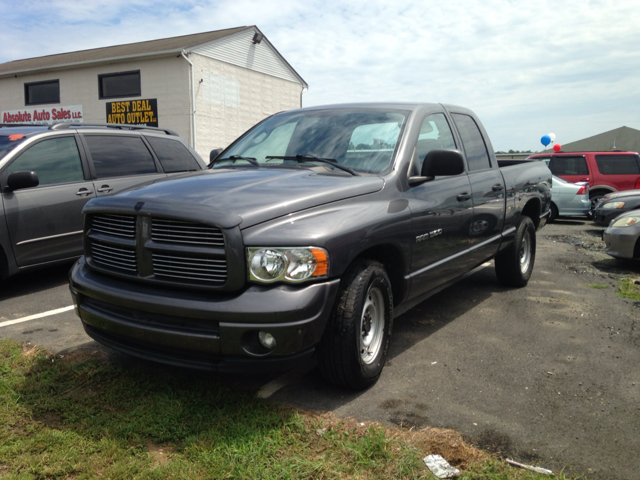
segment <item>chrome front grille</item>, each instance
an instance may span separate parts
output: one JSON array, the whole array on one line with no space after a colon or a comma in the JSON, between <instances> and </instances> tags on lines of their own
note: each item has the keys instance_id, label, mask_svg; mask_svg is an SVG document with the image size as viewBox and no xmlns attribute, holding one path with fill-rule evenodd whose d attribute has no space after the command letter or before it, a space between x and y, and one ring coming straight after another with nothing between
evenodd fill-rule
<instances>
[{"instance_id":1,"label":"chrome front grille","mask_svg":"<svg viewBox=\"0 0 640 480\"><path fill-rule=\"evenodd\" d=\"M89 215L87 235L85 239L87 248L87 260L90 265L106 273L111 272L115 275L135 278L139 281L164 285L168 284L218 289L225 287L228 279L227 256L225 249L225 236L220 228L200 223L149 217L148 215L100 214Z\"/></svg>"},{"instance_id":2,"label":"chrome front grille","mask_svg":"<svg viewBox=\"0 0 640 480\"><path fill-rule=\"evenodd\" d=\"M183 244L199 245L217 247L224 247L224 238L220 229L207 225L189 222L173 220L154 218L152 221L152 237L153 241Z\"/></svg>"},{"instance_id":3,"label":"chrome front grille","mask_svg":"<svg viewBox=\"0 0 640 480\"><path fill-rule=\"evenodd\" d=\"M200 255L188 256L181 254L169 254L153 253L153 269L156 277L169 279L181 282L197 280L211 284L224 284L227 275L226 262L224 259L218 259Z\"/></svg>"},{"instance_id":4,"label":"chrome front grille","mask_svg":"<svg viewBox=\"0 0 640 480\"><path fill-rule=\"evenodd\" d=\"M101 214L92 216L92 232L126 238L135 238L135 223L136 217L131 215L105 214Z\"/></svg>"},{"instance_id":5,"label":"chrome front grille","mask_svg":"<svg viewBox=\"0 0 640 480\"><path fill-rule=\"evenodd\" d=\"M132 274L137 274L137 270L136 253L135 248L123 246L108 245L95 241L91 243L91 256L94 262L99 266L109 269L113 269Z\"/></svg>"}]
</instances>

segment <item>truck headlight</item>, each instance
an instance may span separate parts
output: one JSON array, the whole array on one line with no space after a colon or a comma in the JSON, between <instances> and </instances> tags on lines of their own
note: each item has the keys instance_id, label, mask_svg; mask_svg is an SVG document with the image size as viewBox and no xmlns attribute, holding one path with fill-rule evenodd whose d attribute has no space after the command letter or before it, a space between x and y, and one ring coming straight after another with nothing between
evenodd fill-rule
<instances>
[{"instance_id":1,"label":"truck headlight","mask_svg":"<svg viewBox=\"0 0 640 480\"><path fill-rule=\"evenodd\" d=\"M327 251L321 248L315 247L248 247L247 252L249 280L264 283L280 281L295 283L311 279L323 278L327 276L329 259Z\"/></svg>"}]
</instances>

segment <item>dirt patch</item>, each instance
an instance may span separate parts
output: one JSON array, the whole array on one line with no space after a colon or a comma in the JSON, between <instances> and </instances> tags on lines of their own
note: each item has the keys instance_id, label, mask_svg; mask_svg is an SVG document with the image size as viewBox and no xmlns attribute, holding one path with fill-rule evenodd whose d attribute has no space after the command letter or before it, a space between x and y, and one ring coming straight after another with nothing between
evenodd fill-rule
<instances>
[{"instance_id":1,"label":"dirt patch","mask_svg":"<svg viewBox=\"0 0 640 480\"><path fill-rule=\"evenodd\" d=\"M175 451L174 447L170 445L157 445L150 443L144 444L148 452L149 456L152 461L153 468L158 468L158 467L167 465L171 460L172 456Z\"/></svg>"},{"instance_id":2,"label":"dirt patch","mask_svg":"<svg viewBox=\"0 0 640 480\"><path fill-rule=\"evenodd\" d=\"M319 419L323 428L318 429L319 436L332 429L337 429L365 433L372 427L385 429L386 438L393 439L406 443L416 448L423 457L432 454L440 455L452 465L463 470L469 468L474 464L478 464L490 460L491 456L473 446L463 439L462 434L452 430L436 428L408 429L393 427L377 422L364 422L348 418L339 418L330 412L316 414L307 412L304 419L311 425L316 425Z\"/></svg>"}]
</instances>

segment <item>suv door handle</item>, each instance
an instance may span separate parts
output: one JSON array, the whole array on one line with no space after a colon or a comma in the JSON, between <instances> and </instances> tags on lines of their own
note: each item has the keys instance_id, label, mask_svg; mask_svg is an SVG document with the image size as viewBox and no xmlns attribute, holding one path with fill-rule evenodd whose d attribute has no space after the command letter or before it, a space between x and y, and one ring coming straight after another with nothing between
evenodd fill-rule
<instances>
[{"instance_id":1,"label":"suv door handle","mask_svg":"<svg viewBox=\"0 0 640 480\"><path fill-rule=\"evenodd\" d=\"M93 192L90 190L86 188L80 188L78 192L76 192L76 195L79 196L88 196L92 194Z\"/></svg>"},{"instance_id":2,"label":"suv door handle","mask_svg":"<svg viewBox=\"0 0 640 480\"><path fill-rule=\"evenodd\" d=\"M98 189L97 188L97 192L104 193L108 193L114 189L110 187L111 186L104 184L106 185L102 185L102 187Z\"/></svg>"},{"instance_id":3,"label":"suv door handle","mask_svg":"<svg viewBox=\"0 0 640 480\"><path fill-rule=\"evenodd\" d=\"M467 192L465 192L458 194L457 197L456 196L457 200L461 202L464 201L471 199L472 195Z\"/></svg>"},{"instance_id":4,"label":"suv door handle","mask_svg":"<svg viewBox=\"0 0 640 480\"><path fill-rule=\"evenodd\" d=\"M495 184L492 188L493 191L496 192L504 190L504 186L501 184Z\"/></svg>"}]
</instances>

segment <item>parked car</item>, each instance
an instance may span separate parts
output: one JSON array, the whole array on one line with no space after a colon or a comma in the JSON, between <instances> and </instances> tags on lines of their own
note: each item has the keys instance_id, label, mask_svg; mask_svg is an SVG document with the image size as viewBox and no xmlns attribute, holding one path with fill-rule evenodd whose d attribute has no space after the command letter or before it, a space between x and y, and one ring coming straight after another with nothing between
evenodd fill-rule
<instances>
[{"instance_id":1,"label":"parked car","mask_svg":"<svg viewBox=\"0 0 640 480\"><path fill-rule=\"evenodd\" d=\"M548 154L538 154L528 157L531 159L548 160L549 168L553 174L571 183L588 182L590 189L591 206L593 211L602 197L609 193L633 189L640 189L640 156L635 152L609 151L611 152L563 152Z\"/></svg>"},{"instance_id":2,"label":"parked car","mask_svg":"<svg viewBox=\"0 0 640 480\"><path fill-rule=\"evenodd\" d=\"M136 185L184 172L201 170L207 166L196 152L179 136L170 130L124 125L99 125L62 123L49 126L22 125L0 126L0 280L18 272L76 259L82 254L83 207L90 199L115 193Z\"/></svg>"},{"instance_id":3,"label":"parked car","mask_svg":"<svg viewBox=\"0 0 640 480\"><path fill-rule=\"evenodd\" d=\"M593 220L597 224L603 226L608 226L613 219L626 212L632 210L636 210L640 209L640 189L636 189L608 194L604 196L596 207Z\"/></svg>"},{"instance_id":4,"label":"parked car","mask_svg":"<svg viewBox=\"0 0 640 480\"><path fill-rule=\"evenodd\" d=\"M560 216L587 216L591 209L591 204L589 196L589 188L587 184L576 184L568 182L554 175L552 178L552 193L551 212L549 221L553 221Z\"/></svg>"},{"instance_id":5,"label":"parked car","mask_svg":"<svg viewBox=\"0 0 640 480\"><path fill-rule=\"evenodd\" d=\"M603 239L605 243L605 252L610 255L616 258L627 259L640 259L640 211L629 211L615 218L607 228L603 231Z\"/></svg>"},{"instance_id":6,"label":"parked car","mask_svg":"<svg viewBox=\"0 0 640 480\"><path fill-rule=\"evenodd\" d=\"M316 354L322 375L338 386L359 390L376 383L386 360L394 317L495 257L496 278L504 285L523 288L530 279L535 261L536 230L545 224L549 213L551 173L543 161L498 168L491 144L478 118L468 109L437 104L342 104L302 109L276 114L254 127L215 158L209 170L179 179L160 182L112 197L95 199L85 205L85 255L70 271L70 290L85 331L94 339L117 350L155 361L217 371L272 371L291 368Z\"/></svg>"}]
</instances>

